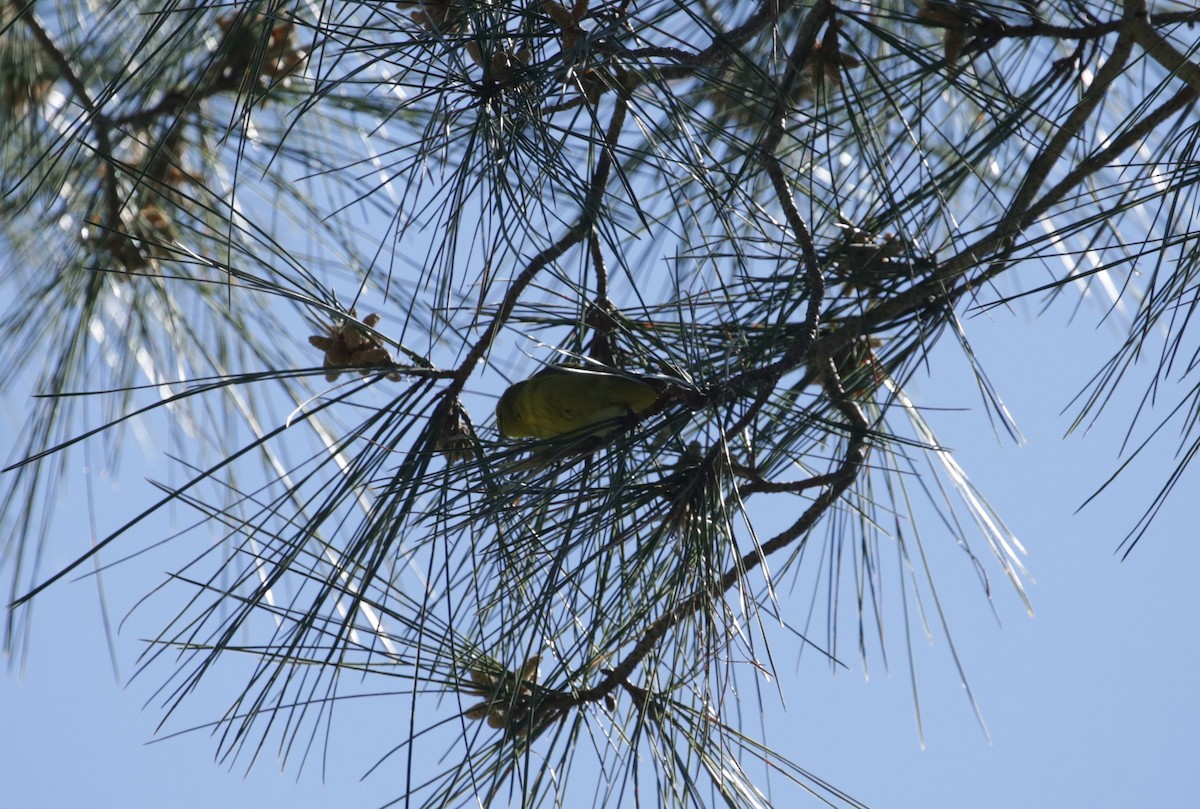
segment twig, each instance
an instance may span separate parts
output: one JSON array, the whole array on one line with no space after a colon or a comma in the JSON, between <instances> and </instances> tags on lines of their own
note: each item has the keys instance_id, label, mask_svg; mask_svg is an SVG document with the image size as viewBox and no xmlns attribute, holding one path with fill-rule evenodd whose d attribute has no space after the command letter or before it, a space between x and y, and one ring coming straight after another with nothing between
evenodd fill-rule
<instances>
[{"instance_id":1,"label":"twig","mask_svg":"<svg viewBox=\"0 0 1200 809\"><path fill-rule=\"evenodd\" d=\"M992 263L1002 262L1011 252L1015 238L1025 227L1028 209L1051 170L1062 158L1068 144L1077 139L1080 131L1104 97L1111 84L1120 76L1132 52L1133 36L1128 27L1121 27L1112 53L1100 68L1083 98L1031 163L1023 181L1010 204L1008 213L998 223L991 237L998 237L1005 247Z\"/></svg>"},{"instance_id":2,"label":"twig","mask_svg":"<svg viewBox=\"0 0 1200 809\"><path fill-rule=\"evenodd\" d=\"M698 68L722 67L730 62L738 48L778 19L780 14L795 5L795 0L763 0L758 9L741 25L728 32L716 32L712 40L706 47L694 52L667 46L649 46L628 49L598 41L595 46L597 52L625 60L652 57L669 58L677 64L671 65L646 65L622 78L616 85L607 84L597 87L599 94L615 88L626 95L650 81L667 81L692 76ZM579 106L587 99L581 94L569 100L546 108L542 112L549 114L565 111Z\"/></svg>"},{"instance_id":3,"label":"twig","mask_svg":"<svg viewBox=\"0 0 1200 809\"><path fill-rule=\"evenodd\" d=\"M1163 15L1152 15L1147 22L1146 7L1144 0L1131 0L1125 4L1125 16L1123 21L1134 40L1148 55L1173 74L1178 76L1194 90L1200 91L1200 68L1182 54L1164 37L1155 30L1154 25L1161 24L1159 20ZM1200 11L1188 12L1188 24L1200 20Z\"/></svg>"},{"instance_id":4,"label":"twig","mask_svg":"<svg viewBox=\"0 0 1200 809\"><path fill-rule=\"evenodd\" d=\"M101 229L110 233L119 232L121 204L117 186L117 179L111 134L111 123L92 97L87 88L64 53L60 50L50 35L34 16L31 2L23 6L18 0L9 0L9 6L24 23L39 46L55 65L76 100L86 111L96 139L96 150L103 162L108 164L109 170L100 173L104 199L105 222L101 223Z\"/></svg>"},{"instance_id":5,"label":"twig","mask_svg":"<svg viewBox=\"0 0 1200 809\"><path fill-rule=\"evenodd\" d=\"M790 55L771 114L770 126L758 152L758 160L770 179L777 199L802 253L808 287L808 305L803 325L781 358L773 363L738 375L704 394L708 402L722 401L748 389L759 388L755 398L742 417L727 432L736 434L753 420L769 398L776 382L787 372L797 367L809 357L816 342L825 287L820 261L810 232L798 210L782 168L774 152L782 138L785 118L785 100L790 94L790 89L799 78L813 49L817 31L833 12L828 2L822 2L812 8L797 34L795 45Z\"/></svg>"},{"instance_id":6,"label":"twig","mask_svg":"<svg viewBox=\"0 0 1200 809\"><path fill-rule=\"evenodd\" d=\"M837 408L851 424L850 441L843 459L836 470L828 476L827 487L793 524L767 542L744 554L720 579L673 606L647 627L633 649L596 686L569 694L562 694L547 701L556 709L567 708L601 700L617 688L625 685L630 675L674 626L700 609L713 598L725 594L744 579L747 573L764 563L767 557L792 544L807 534L829 508L833 506L853 483L865 461L868 449L869 423L859 407L845 395L835 364L830 360L825 371L826 385Z\"/></svg>"},{"instance_id":7,"label":"twig","mask_svg":"<svg viewBox=\"0 0 1200 809\"><path fill-rule=\"evenodd\" d=\"M984 258L1034 222L1083 180L1140 142L1148 132L1200 96L1190 80L1200 81L1200 70L1190 63L1184 64L1172 61L1179 54L1152 30L1147 33L1145 17L1138 15L1138 7L1145 8L1144 3L1134 1L1125 6L1127 25L1119 36L1126 40L1125 48L1134 39L1148 49L1153 47L1165 66L1170 66L1189 83L1170 99L1133 126L1129 127L1102 150L1082 161L1059 182L1035 201L1018 204L1018 199L1010 206L1010 214L991 232L940 264L933 275L907 291L881 303L861 316L846 321L846 326L837 333L822 336L822 350L829 354L847 345L856 334L871 333L905 315L918 312L939 299L949 306L1002 271L1004 265L994 260L979 273L956 284L954 280L966 270L983 262ZM1100 95L1098 91L1109 64L1117 64L1111 56L1099 73L1093 85L1097 92L1088 96L1080 106L1089 105L1092 110ZM1030 198L1044 180L1038 181L1028 180L1022 185L1023 198ZM1051 151L1049 144L1038 160L1045 158Z\"/></svg>"},{"instance_id":8,"label":"twig","mask_svg":"<svg viewBox=\"0 0 1200 809\"><path fill-rule=\"evenodd\" d=\"M474 344L456 371L456 377L447 390L447 397L457 396L463 389L474 368L490 347L501 329L511 316L521 296L540 271L588 236L601 209L603 197L615 159L615 149L627 112L626 98L623 94L617 101L605 137L604 147L598 158L578 220L560 238L533 257L510 284L497 312L479 340Z\"/></svg>"}]
</instances>

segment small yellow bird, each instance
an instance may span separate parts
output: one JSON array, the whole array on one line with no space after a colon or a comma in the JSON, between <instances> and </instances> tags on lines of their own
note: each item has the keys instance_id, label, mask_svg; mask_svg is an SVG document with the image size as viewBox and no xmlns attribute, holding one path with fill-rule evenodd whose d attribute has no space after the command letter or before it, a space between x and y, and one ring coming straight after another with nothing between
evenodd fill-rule
<instances>
[{"instance_id":1,"label":"small yellow bird","mask_svg":"<svg viewBox=\"0 0 1200 809\"><path fill-rule=\"evenodd\" d=\"M501 396L496 411L498 427L501 434L510 438L527 437L546 439L572 434L587 435L603 435L615 428L617 420L649 409L659 396L656 388L633 377L616 373L573 367L549 366L530 378L512 385ZM601 429L587 430L600 425Z\"/></svg>"}]
</instances>

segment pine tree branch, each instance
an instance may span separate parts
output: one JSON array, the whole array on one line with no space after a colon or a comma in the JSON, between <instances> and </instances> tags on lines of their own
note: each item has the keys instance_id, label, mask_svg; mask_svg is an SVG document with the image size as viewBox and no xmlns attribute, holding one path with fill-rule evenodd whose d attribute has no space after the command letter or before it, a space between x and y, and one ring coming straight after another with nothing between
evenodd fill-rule
<instances>
[{"instance_id":1,"label":"pine tree branch","mask_svg":"<svg viewBox=\"0 0 1200 809\"><path fill-rule=\"evenodd\" d=\"M972 21L969 30L990 46L1003 39L1044 39L1085 41L1102 39L1114 33L1118 33L1128 25L1128 16L1076 26L1052 24L1036 18L1026 24L1016 25L979 11L976 7L972 12L980 15ZM1200 21L1200 10L1187 10L1151 14L1141 18L1153 27L1176 25L1192 25ZM850 18L860 18L868 12L850 10L839 12ZM945 24L925 20L924 24L934 28L945 28Z\"/></svg>"},{"instance_id":2,"label":"pine tree branch","mask_svg":"<svg viewBox=\"0 0 1200 809\"><path fill-rule=\"evenodd\" d=\"M1134 38L1162 54L1166 65L1186 80L1190 76L1200 80L1200 74L1191 74L1195 67L1183 58L1152 30L1147 35L1143 1L1126 3L1123 24L1112 29L1118 31L1118 42L1113 53L1100 69L1089 93L1035 160L1030 172L1010 206L1008 215L988 234L938 265L937 270L927 279L859 316L845 319L843 328L836 333L822 336L821 354L831 354L846 347L859 334L871 334L905 317L921 313L932 305L950 307L1002 272L1007 265L1002 258L1015 249L1014 238L1039 218L1087 178L1136 145L1160 124L1195 100L1199 95L1191 82L1136 124L1129 127L1103 149L1082 161L1039 199L1032 199L1056 160L1060 159L1066 144L1085 122L1083 113L1091 114L1103 96L1103 91L1115 78L1117 66L1126 63ZM987 261L988 266L972 277L959 279L962 273Z\"/></svg>"},{"instance_id":3,"label":"pine tree branch","mask_svg":"<svg viewBox=\"0 0 1200 809\"><path fill-rule=\"evenodd\" d=\"M626 97L622 94L615 104L601 151L591 177L578 219L560 238L534 256L510 283L504 298L491 322L485 329L483 335L472 347L456 371L456 377L447 391L447 397L452 398L461 393L472 372L510 318L520 298L540 271L587 237L603 207L603 199L615 160L615 153L627 111Z\"/></svg>"},{"instance_id":4,"label":"pine tree branch","mask_svg":"<svg viewBox=\"0 0 1200 809\"><path fill-rule=\"evenodd\" d=\"M1146 136L1167 120L1200 98L1200 91L1190 85L1182 88L1172 97L1111 141L1108 146L1085 159L1032 205L1020 219L1021 227L1027 228L1087 178L1117 159L1121 154L1143 142ZM962 283L950 297L955 300L977 289L983 284L1001 274L1005 268L1005 264L997 262L990 265L988 269Z\"/></svg>"},{"instance_id":5,"label":"pine tree branch","mask_svg":"<svg viewBox=\"0 0 1200 809\"><path fill-rule=\"evenodd\" d=\"M1145 0L1130 0L1123 5L1125 12L1123 22L1138 45L1152 58L1174 75L1178 76L1195 91L1200 91L1200 67L1182 54L1164 37L1155 28L1161 15L1151 15L1147 21ZM1187 24L1193 24L1200 19L1200 11L1187 12Z\"/></svg>"},{"instance_id":6,"label":"pine tree branch","mask_svg":"<svg viewBox=\"0 0 1200 809\"><path fill-rule=\"evenodd\" d=\"M864 464L868 451L869 424L860 407L846 395L837 369L833 361L826 361L825 383L832 400L851 426L849 441L845 454L834 472L820 478L825 488L793 524L765 543L744 554L721 578L673 606L646 628L632 650L593 687L574 692L548 695L544 704L554 712L602 700L618 688L624 686L634 671L653 651L671 629L700 610L714 598L725 595L746 578L748 573L764 563L769 556L791 545L808 534L817 523L853 484Z\"/></svg>"},{"instance_id":7,"label":"pine tree branch","mask_svg":"<svg viewBox=\"0 0 1200 809\"><path fill-rule=\"evenodd\" d=\"M700 68L710 69L729 65L740 48L770 25L775 23L781 14L796 4L796 0L763 0L759 7L738 27L728 32L718 32L707 46L695 52L668 46L649 46L634 48L625 48L599 39L594 46L596 51L623 61L653 58L669 59L676 64L666 65L643 66L624 75L618 83L599 86L597 95L589 98L588 93L582 91L574 98L546 108L546 115L575 108L588 101L594 102L599 95L615 89L627 97L635 90L650 81L669 81L693 76Z\"/></svg>"},{"instance_id":8,"label":"pine tree branch","mask_svg":"<svg viewBox=\"0 0 1200 809\"><path fill-rule=\"evenodd\" d=\"M1029 207L1053 167L1063 159L1067 145L1075 141L1084 125L1090 118L1112 85L1121 75L1132 51L1133 36L1127 25L1120 29L1112 52L1101 67L1081 100L1031 163L1018 190L1009 205L1008 213L1002 218L988 239L1003 241L1005 249L994 261L1003 261L1011 251L1016 237L1026 226L1026 216Z\"/></svg>"},{"instance_id":9,"label":"pine tree branch","mask_svg":"<svg viewBox=\"0 0 1200 809\"><path fill-rule=\"evenodd\" d=\"M112 124L96 102L68 58L58 46L48 32L38 21L33 12L33 2L23 5L17 0L9 0L9 6L28 29L36 43L57 68L76 101L85 111L96 141L95 148L100 159L108 170L99 173L103 192L105 220L99 224L101 230L111 234L120 233L120 217L121 203L117 186L112 135Z\"/></svg>"}]
</instances>

